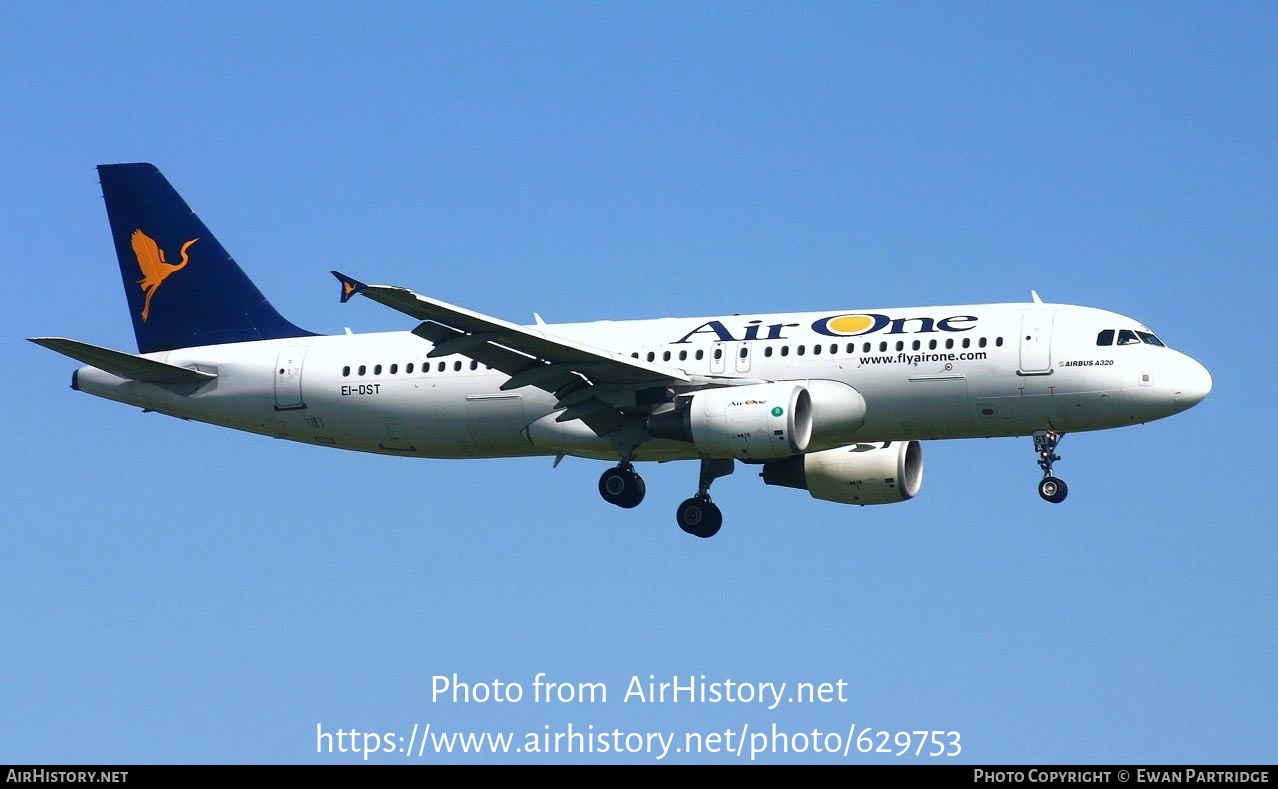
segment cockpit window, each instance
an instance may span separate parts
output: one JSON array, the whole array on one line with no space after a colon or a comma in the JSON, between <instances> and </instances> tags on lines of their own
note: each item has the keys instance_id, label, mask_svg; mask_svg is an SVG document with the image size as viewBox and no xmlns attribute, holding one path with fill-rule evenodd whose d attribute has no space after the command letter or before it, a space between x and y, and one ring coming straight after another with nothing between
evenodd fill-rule
<instances>
[{"instance_id":1,"label":"cockpit window","mask_svg":"<svg viewBox=\"0 0 1278 789\"><path fill-rule=\"evenodd\" d=\"M1124 345L1135 345L1146 344L1158 347L1166 347L1164 343L1155 335L1149 332L1124 329L1120 330L1106 329L1098 333L1096 342L1097 346ZM1117 335L1117 341L1115 344L1115 335Z\"/></svg>"}]
</instances>

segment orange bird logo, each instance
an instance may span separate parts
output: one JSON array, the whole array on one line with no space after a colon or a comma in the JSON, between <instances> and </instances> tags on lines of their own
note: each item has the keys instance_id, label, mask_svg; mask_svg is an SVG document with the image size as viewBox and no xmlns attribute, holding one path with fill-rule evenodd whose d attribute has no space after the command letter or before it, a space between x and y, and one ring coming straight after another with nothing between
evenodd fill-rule
<instances>
[{"instance_id":1,"label":"orange bird logo","mask_svg":"<svg viewBox=\"0 0 1278 789\"><path fill-rule=\"evenodd\" d=\"M137 228L132 234L131 241L143 278L137 282L145 292L145 301L141 316L144 322L148 321L150 304L154 294L167 277L186 266L189 262L187 251L199 238L189 240L183 244L180 251L181 263L171 264L166 261L164 252L155 241Z\"/></svg>"}]
</instances>

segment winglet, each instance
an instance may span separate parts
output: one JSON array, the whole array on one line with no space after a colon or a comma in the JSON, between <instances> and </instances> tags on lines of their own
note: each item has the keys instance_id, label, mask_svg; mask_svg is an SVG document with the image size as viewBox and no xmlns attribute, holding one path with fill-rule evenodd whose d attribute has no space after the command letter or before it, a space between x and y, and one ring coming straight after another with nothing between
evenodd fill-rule
<instances>
[{"instance_id":1,"label":"winglet","mask_svg":"<svg viewBox=\"0 0 1278 789\"><path fill-rule=\"evenodd\" d=\"M331 273L338 279L341 284L341 303L346 303L353 296L363 291L367 286L363 283L334 270Z\"/></svg>"}]
</instances>

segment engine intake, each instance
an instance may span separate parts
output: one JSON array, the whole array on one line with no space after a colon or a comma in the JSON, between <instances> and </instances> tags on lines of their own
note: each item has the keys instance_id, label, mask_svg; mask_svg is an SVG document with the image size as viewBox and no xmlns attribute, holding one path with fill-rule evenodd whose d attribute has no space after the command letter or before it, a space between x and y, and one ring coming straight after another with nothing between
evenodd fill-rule
<instances>
[{"instance_id":1,"label":"engine intake","mask_svg":"<svg viewBox=\"0 0 1278 789\"><path fill-rule=\"evenodd\" d=\"M808 390L812 400L813 426L810 449L814 451L845 446L857 440L856 435L866 421L867 405L862 395L854 388L844 383L831 380L807 380L800 383Z\"/></svg>"}]
</instances>

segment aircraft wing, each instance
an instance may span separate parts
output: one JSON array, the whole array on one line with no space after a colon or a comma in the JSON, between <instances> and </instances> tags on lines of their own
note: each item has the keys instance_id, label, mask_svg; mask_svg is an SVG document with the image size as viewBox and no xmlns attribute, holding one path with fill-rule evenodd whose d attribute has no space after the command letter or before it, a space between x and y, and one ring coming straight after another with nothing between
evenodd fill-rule
<instances>
[{"instance_id":1,"label":"aircraft wing","mask_svg":"<svg viewBox=\"0 0 1278 789\"><path fill-rule=\"evenodd\" d=\"M359 294L422 321L412 332L436 345L428 357L461 354L508 374L512 378L501 387L508 390L531 385L556 394L565 405L575 406L590 399L581 390L588 386L595 396L601 388L631 390L691 383L692 379L684 372L672 367L655 364L506 321L421 295L400 287L365 284L334 271L342 286L342 301Z\"/></svg>"}]
</instances>

